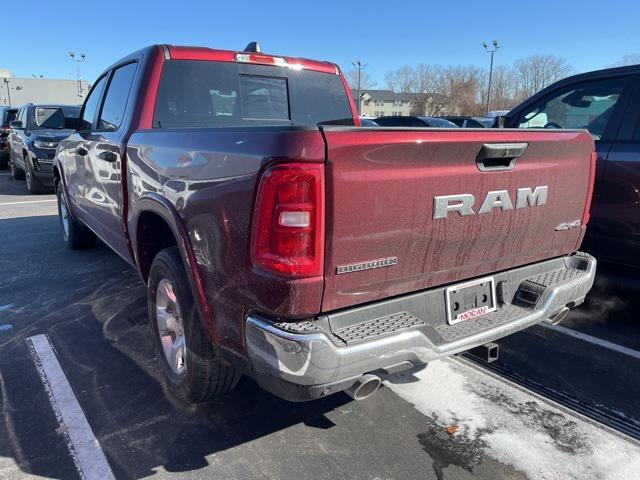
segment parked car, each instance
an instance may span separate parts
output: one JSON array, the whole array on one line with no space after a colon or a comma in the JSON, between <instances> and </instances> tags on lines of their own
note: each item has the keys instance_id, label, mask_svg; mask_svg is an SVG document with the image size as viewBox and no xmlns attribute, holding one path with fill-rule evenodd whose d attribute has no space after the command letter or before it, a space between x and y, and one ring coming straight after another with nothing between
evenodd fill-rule
<instances>
[{"instance_id":1,"label":"parked car","mask_svg":"<svg viewBox=\"0 0 640 480\"><path fill-rule=\"evenodd\" d=\"M493 123L493 119L491 118L478 117L464 116L443 116L442 118L449 121L462 128L484 128L491 127Z\"/></svg>"},{"instance_id":2,"label":"parked car","mask_svg":"<svg viewBox=\"0 0 640 480\"><path fill-rule=\"evenodd\" d=\"M378 118L374 121L380 126L414 127L447 128L459 128L456 124L442 118L435 117L413 116L387 116Z\"/></svg>"},{"instance_id":3,"label":"parked car","mask_svg":"<svg viewBox=\"0 0 640 480\"><path fill-rule=\"evenodd\" d=\"M375 127L379 126L374 120L368 117L360 117L360 126L365 127Z\"/></svg>"},{"instance_id":4,"label":"parked car","mask_svg":"<svg viewBox=\"0 0 640 480\"><path fill-rule=\"evenodd\" d=\"M457 129L362 129L345 79L336 64L246 51L230 51L161 45L149 47L112 64L95 82L82 108L78 130L59 143L54 169L62 238L71 250L90 246L99 237L138 271L147 287L151 333L168 389L187 401L200 402L233 388L241 374L249 375L265 388L288 400L308 400L345 390L357 399L368 397L380 384L380 376L475 347L542 321L559 321L570 307L582 302L594 279L595 259L577 252L587 221L594 161L592 137L585 131L558 132L489 129L480 133Z\"/></svg>"},{"instance_id":5,"label":"parked car","mask_svg":"<svg viewBox=\"0 0 640 480\"><path fill-rule=\"evenodd\" d=\"M5 169L8 167L9 149L7 138L10 132L10 122L15 119L17 112L17 108L5 107L0 107L0 168Z\"/></svg>"},{"instance_id":6,"label":"parked car","mask_svg":"<svg viewBox=\"0 0 640 480\"><path fill-rule=\"evenodd\" d=\"M20 108L14 120L10 122L11 131L8 136L9 152L11 173L14 179L26 179L26 184L29 192L36 194L45 192L53 187L53 161L59 141L65 138L76 128L80 107L67 105L43 105L27 104Z\"/></svg>"},{"instance_id":7,"label":"parked car","mask_svg":"<svg viewBox=\"0 0 640 480\"><path fill-rule=\"evenodd\" d=\"M553 84L528 99L509 112L504 119L504 126L516 128L586 128L593 136L598 154L594 193L591 209L591 220L585 238L585 249L600 259L640 268L640 65L635 65L590 72L570 77Z\"/></svg>"}]
</instances>

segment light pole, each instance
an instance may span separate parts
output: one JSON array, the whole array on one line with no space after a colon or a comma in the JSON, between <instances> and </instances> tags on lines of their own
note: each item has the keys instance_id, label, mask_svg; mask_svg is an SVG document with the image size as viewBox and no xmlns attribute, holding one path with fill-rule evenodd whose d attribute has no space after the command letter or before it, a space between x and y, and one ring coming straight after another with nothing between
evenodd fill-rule
<instances>
[{"instance_id":1,"label":"light pole","mask_svg":"<svg viewBox=\"0 0 640 480\"><path fill-rule=\"evenodd\" d=\"M357 81L357 90L358 106L357 104L358 115L362 114L361 113L361 72L367 65L362 63L359 59L356 61L352 62L353 66L357 70L358 74Z\"/></svg>"},{"instance_id":2,"label":"light pole","mask_svg":"<svg viewBox=\"0 0 640 480\"><path fill-rule=\"evenodd\" d=\"M492 48L488 47L487 43L483 41L483 46L486 52L491 54L489 77L486 104L486 113L488 117L490 105L491 86L492 80L492 74L494 59L494 55L500 46L495 38L492 42Z\"/></svg>"},{"instance_id":3,"label":"light pole","mask_svg":"<svg viewBox=\"0 0 640 480\"><path fill-rule=\"evenodd\" d=\"M81 98L83 96L83 92L81 80L80 63L85 60L85 53L81 53L79 59L76 58L76 54L73 52L69 52L69 55L76 64L76 75L78 90L78 94Z\"/></svg>"},{"instance_id":4,"label":"light pole","mask_svg":"<svg viewBox=\"0 0 640 480\"><path fill-rule=\"evenodd\" d=\"M5 83L7 91L8 102L8 106L11 107L11 102L9 81L8 78L5 77L3 80L4 84Z\"/></svg>"}]
</instances>

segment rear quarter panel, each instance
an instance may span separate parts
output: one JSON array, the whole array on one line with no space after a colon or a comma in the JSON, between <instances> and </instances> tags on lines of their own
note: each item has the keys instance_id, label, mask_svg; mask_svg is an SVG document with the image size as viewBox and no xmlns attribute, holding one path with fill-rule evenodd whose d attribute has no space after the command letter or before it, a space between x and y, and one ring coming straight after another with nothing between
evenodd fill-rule
<instances>
[{"instance_id":1,"label":"rear quarter panel","mask_svg":"<svg viewBox=\"0 0 640 480\"><path fill-rule=\"evenodd\" d=\"M136 250L136 224L138 216L137 200L149 193L157 193L169 200L177 212L188 234L204 286L211 317L208 324L210 335L229 348L240 351L243 347L243 322L245 314L250 311L264 312L274 317L284 317L312 315L320 311L323 277L297 280L287 280L256 270L250 262L249 245L255 189L262 169L268 164L282 161L323 162L325 153L322 136L318 129L266 129L156 130L143 130L132 134L127 147L129 199L128 227Z\"/></svg>"}]
</instances>

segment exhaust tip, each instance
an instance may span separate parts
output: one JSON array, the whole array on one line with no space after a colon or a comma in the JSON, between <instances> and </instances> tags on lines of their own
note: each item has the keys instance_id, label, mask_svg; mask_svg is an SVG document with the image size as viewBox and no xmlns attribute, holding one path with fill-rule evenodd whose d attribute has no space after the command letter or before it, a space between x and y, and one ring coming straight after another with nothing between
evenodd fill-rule
<instances>
[{"instance_id":1,"label":"exhaust tip","mask_svg":"<svg viewBox=\"0 0 640 480\"><path fill-rule=\"evenodd\" d=\"M555 325L559 323L564 320L567 316L569 312L569 308L565 306L557 313L551 316L546 322Z\"/></svg>"},{"instance_id":2,"label":"exhaust tip","mask_svg":"<svg viewBox=\"0 0 640 480\"><path fill-rule=\"evenodd\" d=\"M367 398L377 391L381 384L381 380L378 376L371 374L366 374L359 378L350 388L344 391L355 400L363 400Z\"/></svg>"}]
</instances>

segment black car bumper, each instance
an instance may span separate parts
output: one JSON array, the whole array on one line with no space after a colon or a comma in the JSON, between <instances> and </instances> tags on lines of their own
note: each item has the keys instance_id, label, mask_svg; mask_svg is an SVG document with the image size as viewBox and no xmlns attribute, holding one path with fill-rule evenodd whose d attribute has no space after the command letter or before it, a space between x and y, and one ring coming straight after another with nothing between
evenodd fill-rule
<instances>
[{"instance_id":1,"label":"black car bumper","mask_svg":"<svg viewBox=\"0 0 640 480\"><path fill-rule=\"evenodd\" d=\"M48 157L42 158L35 158L35 156L32 160L33 169L33 173L42 184L46 186L53 186L53 181L54 177L53 172L53 159L49 159Z\"/></svg>"}]
</instances>

